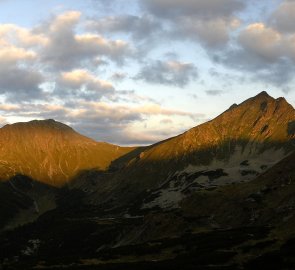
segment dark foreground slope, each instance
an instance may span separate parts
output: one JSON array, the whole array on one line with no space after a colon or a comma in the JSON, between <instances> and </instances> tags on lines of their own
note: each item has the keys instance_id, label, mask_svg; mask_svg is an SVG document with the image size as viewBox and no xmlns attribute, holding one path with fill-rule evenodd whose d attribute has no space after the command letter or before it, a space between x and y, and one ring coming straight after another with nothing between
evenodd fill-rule
<instances>
[{"instance_id":1,"label":"dark foreground slope","mask_svg":"<svg viewBox=\"0 0 295 270\"><path fill-rule=\"evenodd\" d=\"M69 199L76 198L75 202L67 205L62 202L57 208L41 216L35 223L1 234L0 261L3 269L30 269L34 268L51 269L209 269L293 269L295 265L294 257L295 247L295 217L294 213L295 175L295 154L292 154L253 181L247 183L221 187L214 190L199 191L182 201L179 209L164 211L160 209L147 210L139 216L119 216L110 210L82 204L83 195L73 191L61 194Z\"/></svg>"},{"instance_id":2,"label":"dark foreground slope","mask_svg":"<svg viewBox=\"0 0 295 270\"><path fill-rule=\"evenodd\" d=\"M41 215L49 210L56 208L56 196L58 189L48 185L35 181L28 177L23 175L16 175L8 181L0 182L0 230L12 228L16 226L22 225L37 219Z\"/></svg>"}]
</instances>

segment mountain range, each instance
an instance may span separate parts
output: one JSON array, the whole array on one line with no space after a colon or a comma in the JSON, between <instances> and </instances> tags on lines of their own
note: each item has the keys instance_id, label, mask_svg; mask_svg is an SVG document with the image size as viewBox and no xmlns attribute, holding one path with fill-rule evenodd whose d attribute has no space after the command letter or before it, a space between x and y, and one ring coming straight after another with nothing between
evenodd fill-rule
<instances>
[{"instance_id":1,"label":"mountain range","mask_svg":"<svg viewBox=\"0 0 295 270\"><path fill-rule=\"evenodd\" d=\"M81 135L68 126L50 119L7 125L0 129L0 242L0 264L9 269L55 268L76 269L196 269L266 269L290 269L294 266L295 238L295 204L294 197L295 165L295 109L283 98L274 99L264 91L240 104L235 104L214 119L191 129L179 135L149 146L135 147L122 147L93 140Z\"/></svg>"}]
</instances>

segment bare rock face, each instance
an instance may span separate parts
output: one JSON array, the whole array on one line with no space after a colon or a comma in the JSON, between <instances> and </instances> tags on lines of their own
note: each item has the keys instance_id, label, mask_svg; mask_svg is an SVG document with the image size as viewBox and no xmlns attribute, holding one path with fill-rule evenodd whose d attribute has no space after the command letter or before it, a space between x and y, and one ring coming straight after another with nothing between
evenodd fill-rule
<instances>
[{"instance_id":1,"label":"bare rock face","mask_svg":"<svg viewBox=\"0 0 295 270\"><path fill-rule=\"evenodd\" d=\"M112 160L132 150L132 148L125 148L105 143L100 143L81 135L68 126L50 119L51 120L36 120L26 123L19 123L7 125L0 129L0 175L1 179L5 180L18 174L26 175L32 178L45 183L56 186L60 186L64 184L81 170L93 169L104 170L108 167Z\"/></svg>"}]
</instances>

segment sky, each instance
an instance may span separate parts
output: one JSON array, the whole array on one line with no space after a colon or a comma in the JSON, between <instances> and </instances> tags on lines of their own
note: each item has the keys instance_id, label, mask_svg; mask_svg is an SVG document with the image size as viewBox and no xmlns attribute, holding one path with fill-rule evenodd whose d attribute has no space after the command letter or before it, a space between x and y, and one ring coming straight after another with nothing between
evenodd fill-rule
<instances>
[{"instance_id":1,"label":"sky","mask_svg":"<svg viewBox=\"0 0 295 270\"><path fill-rule=\"evenodd\" d=\"M0 0L0 125L36 119L54 119L69 125L79 132L98 141L104 141L121 145L146 145L174 136L215 117L231 106L257 94L262 91L266 91L275 98L283 96L294 106L295 102L295 0L126 0L65 0L61 1L13 0Z\"/></svg>"}]
</instances>

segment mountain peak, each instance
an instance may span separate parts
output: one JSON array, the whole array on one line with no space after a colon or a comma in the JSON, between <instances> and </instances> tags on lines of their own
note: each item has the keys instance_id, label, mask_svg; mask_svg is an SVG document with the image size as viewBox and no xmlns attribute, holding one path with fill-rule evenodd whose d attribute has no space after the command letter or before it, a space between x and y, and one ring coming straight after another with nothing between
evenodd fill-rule
<instances>
[{"instance_id":1,"label":"mountain peak","mask_svg":"<svg viewBox=\"0 0 295 270\"><path fill-rule=\"evenodd\" d=\"M38 126L42 127L46 127L61 130L69 130L67 131L73 130L72 128L65 124L54 120L55 119L47 119L43 120L33 120L27 123L30 125Z\"/></svg>"},{"instance_id":2,"label":"mountain peak","mask_svg":"<svg viewBox=\"0 0 295 270\"><path fill-rule=\"evenodd\" d=\"M255 102L271 102L275 101L275 98L274 98L267 93L266 91L263 91L261 92L255 96L249 99L247 99ZM248 100L244 101L247 102L247 101Z\"/></svg>"},{"instance_id":3,"label":"mountain peak","mask_svg":"<svg viewBox=\"0 0 295 270\"><path fill-rule=\"evenodd\" d=\"M4 130L8 129L9 130L16 130L14 129L23 130L27 129L34 130L41 130L39 129L45 130L60 131L69 132L73 132L74 130L70 127L67 125L60 122L56 121L53 119L46 119L44 120L34 120L27 122L20 122L12 124L8 124L3 127Z\"/></svg>"},{"instance_id":4,"label":"mountain peak","mask_svg":"<svg viewBox=\"0 0 295 270\"><path fill-rule=\"evenodd\" d=\"M272 97L265 91L260 92L257 96L256 94L256 97L260 96L267 97Z\"/></svg>"}]
</instances>

